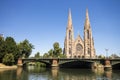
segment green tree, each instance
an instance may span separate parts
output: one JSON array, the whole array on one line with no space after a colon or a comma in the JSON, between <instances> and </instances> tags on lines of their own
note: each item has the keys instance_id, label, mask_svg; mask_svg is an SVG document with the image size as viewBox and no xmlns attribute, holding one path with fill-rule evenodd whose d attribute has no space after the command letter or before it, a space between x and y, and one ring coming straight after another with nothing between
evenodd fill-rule
<instances>
[{"instance_id":1,"label":"green tree","mask_svg":"<svg viewBox=\"0 0 120 80\"><path fill-rule=\"evenodd\" d=\"M62 48L59 47L59 43L57 42L56 41L53 45L54 51L53 49L53 53L54 57L58 57L61 53L62 55Z\"/></svg>"},{"instance_id":2,"label":"green tree","mask_svg":"<svg viewBox=\"0 0 120 80\"><path fill-rule=\"evenodd\" d=\"M40 53L38 51L35 55L35 58L40 58Z\"/></svg>"},{"instance_id":3,"label":"green tree","mask_svg":"<svg viewBox=\"0 0 120 80\"><path fill-rule=\"evenodd\" d=\"M3 57L3 63L7 65L13 65L15 61L14 58L13 54L11 53L7 54Z\"/></svg>"},{"instance_id":4,"label":"green tree","mask_svg":"<svg viewBox=\"0 0 120 80\"><path fill-rule=\"evenodd\" d=\"M117 54L113 53L113 55L112 53L110 57L113 58L119 58L119 56Z\"/></svg>"},{"instance_id":5,"label":"green tree","mask_svg":"<svg viewBox=\"0 0 120 80\"><path fill-rule=\"evenodd\" d=\"M0 38L0 62L2 62L2 60L5 54L5 43L3 38L1 36Z\"/></svg>"},{"instance_id":6,"label":"green tree","mask_svg":"<svg viewBox=\"0 0 120 80\"><path fill-rule=\"evenodd\" d=\"M62 58L66 58L66 55L65 54L61 54L57 57Z\"/></svg>"},{"instance_id":7,"label":"green tree","mask_svg":"<svg viewBox=\"0 0 120 80\"><path fill-rule=\"evenodd\" d=\"M18 45L19 51L21 55L21 57L28 58L30 55L32 51L32 49L34 49L33 45L30 43L29 42L29 41L25 39L24 41L19 43Z\"/></svg>"},{"instance_id":8,"label":"green tree","mask_svg":"<svg viewBox=\"0 0 120 80\"><path fill-rule=\"evenodd\" d=\"M62 58L66 58L66 57L62 52L62 47L61 49L58 42L55 42L53 45L53 49L50 49L47 54L46 52L43 56L45 58L49 58L47 57L51 58L53 57Z\"/></svg>"},{"instance_id":9,"label":"green tree","mask_svg":"<svg viewBox=\"0 0 120 80\"><path fill-rule=\"evenodd\" d=\"M31 54L33 47L34 46L30 43L29 42L28 40L24 40L24 41L18 44L16 42L14 39L15 38L10 37L6 37L5 39L2 37L0 37L0 62L5 62L3 63L7 64L6 61L7 63L6 58L6 56L10 56L8 54L12 55L11 54L13 55L13 60L14 58L15 63L17 63L18 58L22 57L23 54L25 57L29 57L30 53Z\"/></svg>"},{"instance_id":10,"label":"green tree","mask_svg":"<svg viewBox=\"0 0 120 80\"><path fill-rule=\"evenodd\" d=\"M44 53L43 58L48 58L49 57L48 53Z\"/></svg>"},{"instance_id":11,"label":"green tree","mask_svg":"<svg viewBox=\"0 0 120 80\"><path fill-rule=\"evenodd\" d=\"M11 37L7 37L5 40L5 46L6 52L15 54L16 52L16 48L17 50L16 46L17 47L15 40Z\"/></svg>"},{"instance_id":12,"label":"green tree","mask_svg":"<svg viewBox=\"0 0 120 80\"><path fill-rule=\"evenodd\" d=\"M6 37L5 42L5 53L10 54L9 53L13 54L15 61L17 62L19 51L18 53L18 48L15 40L13 39L15 38L10 37ZM5 54L5 55L6 55L7 54Z\"/></svg>"},{"instance_id":13,"label":"green tree","mask_svg":"<svg viewBox=\"0 0 120 80\"><path fill-rule=\"evenodd\" d=\"M103 55L99 55L98 58L103 59L106 57Z\"/></svg>"},{"instance_id":14,"label":"green tree","mask_svg":"<svg viewBox=\"0 0 120 80\"><path fill-rule=\"evenodd\" d=\"M47 52L49 53L49 57L53 57L53 49L51 49Z\"/></svg>"}]
</instances>

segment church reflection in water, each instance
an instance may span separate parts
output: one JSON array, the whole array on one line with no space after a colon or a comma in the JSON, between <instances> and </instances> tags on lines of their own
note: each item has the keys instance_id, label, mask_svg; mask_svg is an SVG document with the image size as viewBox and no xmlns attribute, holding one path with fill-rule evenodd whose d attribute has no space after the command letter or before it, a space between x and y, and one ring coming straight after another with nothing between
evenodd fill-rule
<instances>
[{"instance_id":1,"label":"church reflection in water","mask_svg":"<svg viewBox=\"0 0 120 80\"><path fill-rule=\"evenodd\" d=\"M48 69L44 68L46 69L38 68L39 69L35 68L28 69L18 68L16 71L16 73L17 77L16 75L17 80L25 79L28 80L37 79L39 80L39 79L43 80L41 79L46 80L111 80L115 79L115 80L120 78L120 72L116 73L118 72L110 70L109 71L105 71L102 69L91 69L93 70L89 69L69 69L59 68L53 67L55 68Z\"/></svg>"},{"instance_id":2,"label":"church reflection in water","mask_svg":"<svg viewBox=\"0 0 120 80\"><path fill-rule=\"evenodd\" d=\"M58 79L57 80L61 79L59 80L97 80L95 79L100 80L98 79L103 80L108 80L112 79L112 71L104 71L103 69L99 70L95 69L91 71L92 70L78 69L62 69L54 68L51 70L52 74L52 79L54 80Z\"/></svg>"},{"instance_id":3,"label":"church reflection in water","mask_svg":"<svg viewBox=\"0 0 120 80\"><path fill-rule=\"evenodd\" d=\"M93 70L89 69L71 69L57 68L53 67L55 68L47 68L49 69L45 68L36 67L33 67L29 68L18 68L14 70L0 70L0 80L120 80L120 71L118 70L109 71L105 71L102 69L103 70L97 69L91 69Z\"/></svg>"}]
</instances>

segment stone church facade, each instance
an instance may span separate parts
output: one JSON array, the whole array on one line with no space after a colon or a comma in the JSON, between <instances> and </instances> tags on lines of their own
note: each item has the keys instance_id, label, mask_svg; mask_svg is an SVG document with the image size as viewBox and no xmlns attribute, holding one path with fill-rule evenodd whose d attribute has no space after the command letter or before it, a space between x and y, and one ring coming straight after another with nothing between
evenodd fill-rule
<instances>
[{"instance_id":1,"label":"stone church facade","mask_svg":"<svg viewBox=\"0 0 120 80\"><path fill-rule=\"evenodd\" d=\"M79 34L75 40L74 37L74 32L73 28L72 21L71 11L69 10L68 18L68 22L66 30L66 34L64 44L64 53L67 57L68 58L95 58L96 54L95 55L94 41L92 36L92 32L89 19L88 10L86 10L86 17L84 27L84 35L83 40Z\"/></svg>"}]
</instances>

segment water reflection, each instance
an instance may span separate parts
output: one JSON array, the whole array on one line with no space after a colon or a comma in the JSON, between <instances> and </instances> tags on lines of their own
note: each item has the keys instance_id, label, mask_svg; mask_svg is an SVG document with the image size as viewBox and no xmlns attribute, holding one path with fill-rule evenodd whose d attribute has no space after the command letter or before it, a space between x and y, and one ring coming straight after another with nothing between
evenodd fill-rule
<instances>
[{"instance_id":1,"label":"water reflection","mask_svg":"<svg viewBox=\"0 0 120 80\"><path fill-rule=\"evenodd\" d=\"M120 71L108 71L93 69L93 70L77 69L70 69L54 68L50 69L37 67L30 67L26 68L19 68L15 70L1 70L0 68L0 80L120 80Z\"/></svg>"},{"instance_id":2,"label":"water reflection","mask_svg":"<svg viewBox=\"0 0 120 80\"><path fill-rule=\"evenodd\" d=\"M18 67L20 68L17 68L16 74L17 76L17 80L21 80L21 76L23 68L22 67Z\"/></svg>"},{"instance_id":3,"label":"water reflection","mask_svg":"<svg viewBox=\"0 0 120 80\"><path fill-rule=\"evenodd\" d=\"M16 78L15 75L16 77L15 71L13 68L12 70L6 69L0 69L0 80L16 80Z\"/></svg>"},{"instance_id":4,"label":"water reflection","mask_svg":"<svg viewBox=\"0 0 120 80\"><path fill-rule=\"evenodd\" d=\"M59 75L59 68L57 67L53 67L51 70L53 80L54 80L58 79Z\"/></svg>"},{"instance_id":5,"label":"water reflection","mask_svg":"<svg viewBox=\"0 0 120 80\"><path fill-rule=\"evenodd\" d=\"M111 80L112 80L112 70L108 70L110 71L105 71L104 75L105 73L105 77L106 77Z\"/></svg>"},{"instance_id":6,"label":"water reflection","mask_svg":"<svg viewBox=\"0 0 120 80\"><path fill-rule=\"evenodd\" d=\"M60 72L60 74L63 78L63 80L92 80L96 79L96 76L93 75L95 75L93 71L92 73L91 70L77 69L65 69L67 70L61 69Z\"/></svg>"}]
</instances>

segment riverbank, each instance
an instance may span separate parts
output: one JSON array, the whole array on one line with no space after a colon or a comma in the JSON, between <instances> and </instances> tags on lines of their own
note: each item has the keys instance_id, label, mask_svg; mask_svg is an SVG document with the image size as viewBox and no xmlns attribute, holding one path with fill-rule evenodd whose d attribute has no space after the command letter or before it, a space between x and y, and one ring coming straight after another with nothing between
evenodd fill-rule
<instances>
[{"instance_id":1,"label":"riverbank","mask_svg":"<svg viewBox=\"0 0 120 80\"><path fill-rule=\"evenodd\" d=\"M0 63L0 69L17 69L17 66L15 65L11 66L7 66L2 63Z\"/></svg>"}]
</instances>

